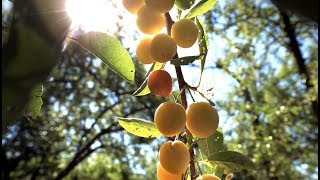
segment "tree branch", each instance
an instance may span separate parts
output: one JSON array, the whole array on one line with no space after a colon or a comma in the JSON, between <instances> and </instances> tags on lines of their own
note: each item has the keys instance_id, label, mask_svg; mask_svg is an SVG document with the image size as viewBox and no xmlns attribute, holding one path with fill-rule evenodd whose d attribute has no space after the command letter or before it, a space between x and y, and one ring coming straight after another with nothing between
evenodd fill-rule
<instances>
[{"instance_id":1,"label":"tree branch","mask_svg":"<svg viewBox=\"0 0 320 180\"><path fill-rule=\"evenodd\" d=\"M72 160L67 166L66 168L59 173L55 179L58 180L62 179L64 177L69 174L74 167L89 155L96 150L97 150L97 148L93 149L90 149L91 145L98 139L102 136L109 133L116 132L121 130L123 129L119 127L117 128L113 128L117 125L117 121L113 122L108 128L104 129L92 139L79 151L75 154L73 159ZM100 149L100 146L99 147Z\"/></svg>"},{"instance_id":2,"label":"tree branch","mask_svg":"<svg viewBox=\"0 0 320 180\"><path fill-rule=\"evenodd\" d=\"M181 95L182 106L186 109L187 109L188 105L187 103L185 89L183 89L185 87L186 83L183 76L182 70L180 66L175 66L175 68L178 80L179 88L181 91L182 89ZM190 164L191 180L195 180L196 179L196 175L194 159L194 150L192 145L189 149L190 159ZM166 22L167 34L171 35L171 29L174 22L171 17L169 13L165 13ZM187 142L188 144L192 144L192 135L186 127L187 138ZM178 53L175 54L174 58L178 58Z\"/></svg>"}]
</instances>

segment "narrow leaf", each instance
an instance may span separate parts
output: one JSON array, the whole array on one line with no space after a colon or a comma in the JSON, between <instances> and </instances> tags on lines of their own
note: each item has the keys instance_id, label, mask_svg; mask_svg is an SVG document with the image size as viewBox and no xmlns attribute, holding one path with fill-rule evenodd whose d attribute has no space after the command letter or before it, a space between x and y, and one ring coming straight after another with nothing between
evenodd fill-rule
<instances>
[{"instance_id":1,"label":"narrow leaf","mask_svg":"<svg viewBox=\"0 0 320 180\"><path fill-rule=\"evenodd\" d=\"M208 50L208 39L206 33L204 29L203 24L198 18L196 18L196 22L198 29L199 27L198 41L200 54L203 55L200 58L200 79L198 85L199 86L201 82L202 76L202 75L204 68L206 60L206 58Z\"/></svg>"},{"instance_id":2,"label":"narrow leaf","mask_svg":"<svg viewBox=\"0 0 320 180\"><path fill-rule=\"evenodd\" d=\"M217 0L201 0L198 4L193 7L185 16L185 18L189 18L189 19L197 16L203 14L209 10L213 7Z\"/></svg>"},{"instance_id":3,"label":"narrow leaf","mask_svg":"<svg viewBox=\"0 0 320 180\"><path fill-rule=\"evenodd\" d=\"M140 86L133 94L135 96L141 96L146 95L150 93L150 90L148 86L147 85L147 78L149 74L153 71L160 69L162 69L163 68L165 64L163 63L155 62L149 70L146 75L146 78Z\"/></svg>"},{"instance_id":4,"label":"narrow leaf","mask_svg":"<svg viewBox=\"0 0 320 180\"><path fill-rule=\"evenodd\" d=\"M219 152L212 155L208 158L208 161L216 164L224 168L229 172L233 172L237 170L243 169L254 170L255 168L255 166L253 162L246 156L238 152L232 151L226 151L222 152Z\"/></svg>"},{"instance_id":5,"label":"narrow leaf","mask_svg":"<svg viewBox=\"0 0 320 180\"><path fill-rule=\"evenodd\" d=\"M137 136L149 138L161 136L163 135L157 130L155 123L146 120L134 118L124 118L118 117L117 119L120 125L128 132L133 134Z\"/></svg>"},{"instance_id":6,"label":"narrow leaf","mask_svg":"<svg viewBox=\"0 0 320 180\"><path fill-rule=\"evenodd\" d=\"M99 58L111 69L120 76L129 82L133 83L134 79L135 69L133 62L127 50L125 49L117 38L111 35L105 33L99 32L88 32L88 33L81 35L77 40L78 43L94 55Z\"/></svg>"},{"instance_id":7,"label":"narrow leaf","mask_svg":"<svg viewBox=\"0 0 320 180\"><path fill-rule=\"evenodd\" d=\"M176 66L183 65L187 65L191 63L200 58L201 58L201 55L197 56L189 56L178 58L173 59L169 62L172 64Z\"/></svg>"}]
</instances>

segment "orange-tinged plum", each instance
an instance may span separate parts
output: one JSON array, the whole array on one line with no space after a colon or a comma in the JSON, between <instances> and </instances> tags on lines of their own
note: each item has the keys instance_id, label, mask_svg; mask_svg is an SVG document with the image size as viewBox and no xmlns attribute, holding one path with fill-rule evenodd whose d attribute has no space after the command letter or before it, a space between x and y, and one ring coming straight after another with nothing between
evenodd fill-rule
<instances>
[{"instance_id":1,"label":"orange-tinged plum","mask_svg":"<svg viewBox=\"0 0 320 180\"><path fill-rule=\"evenodd\" d=\"M171 93L172 89L172 79L170 75L167 71L163 70L155 70L149 74L147 81L148 86L151 92L151 94L160 96L165 97L166 97Z\"/></svg>"},{"instance_id":2,"label":"orange-tinged plum","mask_svg":"<svg viewBox=\"0 0 320 180\"><path fill-rule=\"evenodd\" d=\"M164 63L173 58L175 55L177 51L177 46L173 38L170 36L166 34L160 33L162 34L158 34L152 39L151 44L151 54L154 59L159 62Z\"/></svg>"},{"instance_id":3,"label":"orange-tinged plum","mask_svg":"<svg viewBox=\"0 0 320 180\"><path fill-rule=\"evenodd\" d=\"M181 19L173 24L171 31L171 35L172 37L175 41L177 45L183 48L187 48L192 46L196 41L198 36L198 29L195 23L189 19Z\"/></svg>"},{"instance_id":4,"label":"orange-tinged plum","mask_svg":"<svg viewBox=\"0 0 320 180\"><path fill-rule=\"evenodd\" d=\"M144 0L122 0L122 3L125 9L131 13L134 14L136 14L141 7L145 4Z\"/></svg>"},{"instance_id":5,"label":"orange-tinged plum","mask_svg":"<svg viewBox=\"0 0 320 180\"><path fill-rule=\"evenodd\" d=\"M160 105L156 110L154 118L155 123L158 130L165 136L170 137L178 134L184 129L186 122L186 112L183 106L179 104L172 101L168 101L161 104Z\"/></svg>"},{"instance_id":6,"label":"orange-tinged plum","mask_svg":"<svg viewBox=\"0 0 320 180\"><path fill-rule=\"evenodd\" d=\"M155 60L151 55L151 51L150 47L151 43L153 37L149 36L146 37L140 40L139 44L137 45L136 52L136 56L139 61L143 64L150 64L154 62Z\"/></svg>"},{"instance_id":7,"label":"orange-tinged plum","mask_svg":"<svg viewBox=\"0 0 320 180\"><path fill-rule=\"evenodd\" d=\"M155 34L161 31L165 24L165 19L164 14L157 12L150 8L145 5L143 5L139 10L137 13L136 24L140 31L145 34Z\"/></svg>"},{"instance_id":8,"label":"orange-tinged plum","mask_svg":"<svg viewBox=\"0 0 320 180\"><path fill-rule=\"evenodd\" d=\"M175 141L168 141L163 144L160 148L159 155L159 160L161 164L162 167L168 172L174 174L179 175L185 172L188 167L190 159L188 148L183 142L177 140Z\"/></svg>"},{"instance_id":9,"label":"orange-tinged plum","mask_svg":"<svg viewBox=\"0 0 320 180\"><path fill-rule=\"evenodd\" d=\"M168 172L162 167L160 163L159 162L157 169L157 176L158 180L181 180L182 174L178 175L173 174Z\"/></svg>"},{"instance_id":10,"label":"orange-tinged plum","mask_svg":"<svg viewBox=\"0 0 320 180\"><path fill-rule=\"evenodd\" d=\"M176 0L145 0L145 4L149 7L161 13L165 13L169 11L173 8L175 1Z\"/></svg>"},{"instance_id":11,"label":"orange-tinged plum","mask_svg":"<svg viewBox=\"0 0 320 180\"><path fill-rule=\"evenodd\" d=\"M206 102L195 102L191 104L190 104L186 111L187 115L187 118L186 125L189 131L195 136L201 138L205 138L210 136L214 134L218 126L219 122L219 117L217 112L215 108L208 103Z\"/></svg>"},{"instance_id":12,"label":"orange-tinged plum","mask_svg":"<svg viewBox=\"0 0 320 180\"><path fill-rule=\"evenodd\" d=\"M196 180L222 180L220 178L215 175L211 174L205 174L203 175L198 177Z\"/></svg>"}]
</instances>

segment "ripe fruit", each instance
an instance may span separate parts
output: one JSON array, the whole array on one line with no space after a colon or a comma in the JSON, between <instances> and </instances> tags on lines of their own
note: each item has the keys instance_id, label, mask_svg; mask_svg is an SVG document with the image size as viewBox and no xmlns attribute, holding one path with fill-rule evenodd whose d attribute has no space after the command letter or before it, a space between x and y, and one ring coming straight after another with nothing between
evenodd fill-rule
<instances>
[{"instance_id":1,"label":"ripe fruit","mask_svg":"<svg viewBox=\"0 0 320 180\"><path fill-rule=\"evenodd\" d=\"M173 38L170 36L166 34L158 34L152 39L151 44L151 54L154 59L159 62L164 63L173 58L175 55L177 51L177 47L175 42Z\"/></svg>"},{"instance_id":2,"label":"ripe fruit","mask_svg":"<svg viewBox=\"0 0 320 180\"><path fill-rule=\"evenodd\" d=\"M137 13L136 25L142 33L149 34L155 34L161 31L165 24L165 19L164 15L158 12L157 12L150 8L145 5L143 5L139 10Z\"/></svg>"},{"instance_id":3,"label":"ripe fruit","mask_svg":"<svg viewBox=\"0 0 320 180\"><path fill-rule=\"evenodd\" d=\"M151 92L151 94L160 96L165 97L166 97L171 93L172 89L172 79L169 73L164 70L157 70L152 72L151 72L148 77L147 82L149 88Z\"/></svg>"},{"instance_id":4,"label":"ripe fruit","mask_svg":"<svg viewBox=\"0 0 320 180\"><path fill-rule=\"evenodd\" d=\"M205 138L211 136L216 130L218 126L219 121L219 117L217 112L215 108L208 103L206 102L195 102L193 103L186 109L187 117L186 125L189 131L195 136L201 138Z\"/></svg>"},{"instance_id":5,"label":"ripe fruit","mask_svg":"<svg viewBox=\"0 0 320 180\"><path fill-rule=\"evenodd\" d=\"M171 35L172 37L175 41L177 45L183 48L187 48L190 47L196 42L198 34L198 29L195 23L192 21L188 19L182 19L173 24L171 31Z\"/></svg>"},{"instance_id":6,"label":"ripe fruit","mask_svg":"<svg viewBox=\"0 0 320 180\"><path fill-rule=\"evenodd\" d=\"M156 110L154 118L157 129L165 136L170 137L178 134L183 130L186 123L186 112L183 106L177 103L170 101L161 104Z\"/></svg>"},{"instance_id":7,"label":"ripe fruit","mask_svg":"<svg viewBox=\"0 0 320 180\"><path fill-rule=\"evenodd\" d=\"M181 175L178 175L172 174L168 172L162 167L160 163L159 162L157 169L157 176L158 180L181 180L182 173Z\"/></svg>"},{"instance_id":8,"label":"ripe fruit","mask_svg":"<svg viewBox=\"0 0 320 180\"><path fill-rule=\"evenodd\" d=\"M139 61L143 64L150 64L154 62L155 61L154 59L151 55L151 51L150 47L151 43L153 37L148 36L148 37L143 38L139 43L136 49L136 56Z\"/></svg>"},{"instance_id":9,"label":"ripe fruit","mask_svg":"<svg viewBox=\"0 0 320 180\"><path fill-rule=\"evenodd\" d=\"M212 174L205 174L203 175L198 177L196 180L222 180L220 178Z\"/></svg>"},{"instance_id":10,"label":"ripe fruit","mask_svg":"<svg viewBox=\"0 0 320 180\"><path fill-rule=\"evenodd\" d=\"M145 0L145 4L149 7L161 13L165 13L169 11L173 8L175 1L176 0Z\"/></svg>"},{"instance_id":11,"label":"ripe fruit","mask_svg":"<svg viewBox=\"0 0 320 180\"><path fill-rule=\"evenodd\" d=\"M167 141L160 147L159 156L159 160L163 168L170 173L178 175L184 173L185 171L188 167L190 159L188 148L183 142L179 141Z\"/></svg>"},{"instance_id":12,"label":"ripe fruit","mask_svg":"<svg viewBox=\"0 0 320 180\"><path fill-rule=\"evenodd\" d=\"M122 0L122 3L125 9L133 14L136 14L140 8L144 5L144 0Z\"/></svg>"}]
</instances>

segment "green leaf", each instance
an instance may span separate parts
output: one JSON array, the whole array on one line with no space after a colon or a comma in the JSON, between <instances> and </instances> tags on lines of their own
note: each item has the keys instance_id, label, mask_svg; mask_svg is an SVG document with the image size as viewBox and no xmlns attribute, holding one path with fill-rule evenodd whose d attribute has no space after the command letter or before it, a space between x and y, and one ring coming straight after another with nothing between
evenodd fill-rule
<instances>
[{"instance_id":1,"label":"green leaf","mask_svg":"<svg viewBox=\"0 0 320 180\"><path fill-rule=\"evenodd\" d=\"M163 63L155 62L149 70L146 75L146 78L140 86L133 94L135 96L141 96L146 95L150 93L150 90L148 86L147 85L147 78L149 74L153 71L160 69L162 69L163 68L165 64Z\"/></svg>"},{"instance_id":2,"label":"green leaf","mask_svg":"<svg viewBox=\"0 0 320 180\"><path fill-rule=\"evenodd\" d=\"M172 96L175 98L171 100L173 101L177 101L176 102L181 104L182 103L181 98L180 92L182 91L177 90L176 91L172 91Z\"/></svg>"},{"instance_id":3,"label":"green leaf","mask_svg":"<svg viewBox=\"0 0 320 180\"><path fill-rule=\"evenodd\" d=\"M111 35L105 33L99 32L89 32L82 35L76 40L79 44L90 52L94 55L99 58L111 69L120 76L131 83L133 83L134 79L135 69L133 62L127 50L125 49L117 38Z\"/></svg>"},{"instance_id":4,"label":"green leaf","mask_svg":"<svg viewBox=\"0 0 320 180\"><path fill-rule=\"evenodd\" d=\"M255 166L253 162L246 156L238 152L232 151L225 151L223 152L219 152L212 155L208 158L208 161L216 164L221 167L225 168L228 172L233 172L237 170L243 169L254 170L255 168Z\"/></svg>"},{"instance_id":5,"label":"green leaf","mask_svg":"<svg viewBox=\"0 0 320 180\"><path fill-rule=\"evenodd\" d=\"M197 16L203 14L212 8L215 4L217 0L201 0L198 4L193 7L185 16L185 18L188 18L189 19Z\"/></svg>"},{"instance_id":6,"label":"green leaf","mask_svg":"<svg viewBox=\"0 0 320 180\"><path fill-rule=\"evenodd\" d=\"M169 62L172 64L176 66L183 65L187 65L191 63L200 58L201 58L201 55L197 56L189 56L178 58L173 59Z\"/></svg>"},{"instance_id":7,"label":"green leaf","mask_svg":"<svg viewBox=\"0 0 320 180\"><path fill-rule=\"evenodd\" d=\"M198 29L199 27L198 41L200 53L202 56L200 58L200 79L198 85L199 86L201 82L202 75L204 68L206 60L206 58L208 50L208 39L205 31L203 26L204 26L202 22L197 18L196 17L196 22Z\"/></svg>"},{"instance_id":8,"label":"green leaf","mask_svg":"<svg viewBox=\"0 0 320 180\"><path fill-rule=\"evenodd\" d=\"M199 138L197 141L198 146L199 148L200 156L204 165L205 165L205 169L206 173L212 174L217 172L217 169L220 173L221 169L220 167L220 169L214 164L210 162L205 162L205 160L206 160L215 153L220 152L223 150L223 135L221 132L217 131L213 134L213 135L206 138Z\"/></svg>"},{"instance_id":9,"label":"green leaf","mask_svg":"<svg viewBox=\"0 0 320 180\"><path fill-rule=\"evenodd\" d=\"M200 152L202 155L204 160L211 156L215 153L220 152L223 150L223 135L221 132L217 131L214 134L206 138L199 138L197 141L197 143L199 147Z\"/></svg>"},{"instance_id":10,"label":"green leaf","mask_svg":"<svg viewBox=\"0 0 320 180\"><path fill-rule=\"evenodd\" d=\"M43 85L41 84L37 84L39 85L35 85L33 89L31 91L31 96L33 96L38 97L42 95L43 91Z\"/></svg>"},{"instance_id":11,"label":"green leaf","mask_svg":"<svg viewBox=\"0 0 320 180\"><path fill-rule=\"evenodd\" d=\"M175 0L175 4L179 9L184 10L189 9L192 5L192 1L190 0Z\"/></svg>"},{"instance_id":12,"label":"green leaf","mask_svg":"<svg viewBox=\"0 0 320 180\"><path fill-rule=\"evenodd\" d=\"M43 102L41 96L43 92L43 85L41 84L36 84L32 89L30 95L30 99L27 105L27 110L26 110L27 115L32 117L34 120L37 117L40 112Z\"/></svg>"},{"instance_id":13,"label":"green leaf","mask_svg":"<svg viewBox=\"0 0 320 180\"><path fill-rule=\"evenodd\" d=\"M40 97L32 97L29 102L28 104L27 111L28 116L31 116L34 120L37 117L40 112L42 104L43 104L42 98Z\"/></svg>"},{"instance_id":14,"label":"green leaf","mask_svg":"<svg viewBox=\"0 0 320 180\"><path fill-rule=\"evenodd\" d=\"M216 168L214 172L213 172L216 176L220 177L221 180L224 173L224 168L220 167L221 166L216 166Z\"/></svg>"},{"instance_id":15,"label":"green leaf","mask_svg":"<svg viewBox=\"0 0 320 180\"><path fill-rule=\"evenodd\" d=\"M161 136L163 135L157 130L155 123L146 120L134 118L124 118L118 117L117 119L119 123L126 131L131 133L137 136L149 138Z\"/></svg>"}]
</instances>

